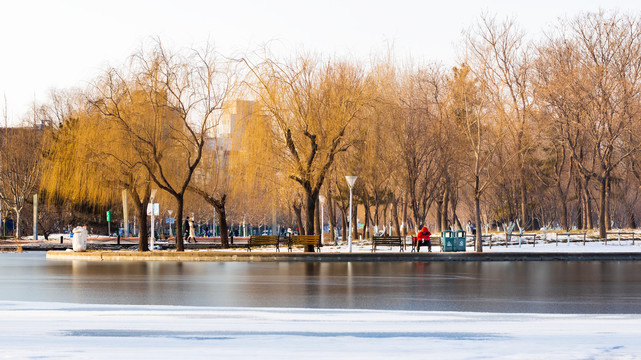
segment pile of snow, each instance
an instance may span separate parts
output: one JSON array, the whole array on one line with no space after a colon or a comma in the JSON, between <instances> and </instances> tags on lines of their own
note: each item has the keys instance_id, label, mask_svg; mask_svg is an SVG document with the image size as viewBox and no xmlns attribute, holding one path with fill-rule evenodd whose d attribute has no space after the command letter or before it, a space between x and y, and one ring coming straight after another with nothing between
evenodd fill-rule
<instances>
[{"instance_id":1,"label":"pile of snow","mask_svg":"<svg viewBox=\"0 0 641 360\"><path fill-rule=\"evenodd\" d=\"M300 358L309 359L440 359L485 358L501 359L530 358L565 359L637 358L641 352L641 315L598 315L510 314L449 312L298 309L266 308L211 308L156 306L124 306L42 303L3 301L0 305L0 346L3 358L113 359L117 358L180 359L217 358L230 360L251 358L270 359Z\"/></svg>"}]
</instances>

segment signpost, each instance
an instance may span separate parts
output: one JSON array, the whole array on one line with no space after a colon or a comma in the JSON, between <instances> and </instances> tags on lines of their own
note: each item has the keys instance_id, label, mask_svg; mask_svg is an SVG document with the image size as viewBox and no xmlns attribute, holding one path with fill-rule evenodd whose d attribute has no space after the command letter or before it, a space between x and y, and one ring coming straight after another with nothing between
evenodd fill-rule
<instances>
[{"instance_id":1,"label":"signpost","mask_svg":"<svg viewBox=\"0 0 641 360\"><path fill-rule=\"evenodd\" d=\"M107 211L106 214L106 219L108 223L108 235L110 238L111 234L110 228L111 218L111 211Z\"/></svg>"}]
</instances>

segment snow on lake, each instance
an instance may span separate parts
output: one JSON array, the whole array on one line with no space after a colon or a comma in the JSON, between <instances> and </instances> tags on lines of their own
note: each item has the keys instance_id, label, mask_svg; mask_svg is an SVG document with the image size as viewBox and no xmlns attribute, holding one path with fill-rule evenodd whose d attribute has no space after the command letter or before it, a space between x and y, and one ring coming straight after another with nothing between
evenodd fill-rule
<instances>
[{"instance_id":1,"label":"snow on lake","mask_svg":"<svg viewBox=\"0 0 641 360\"><path fill-rule=\"evenodd\" d=\"M641 315L571 315L401 311L294 309L272 308L224 308L157 306L120 306L2 301L0 305L0 358L79 359L248 359L390 359L530 359L535 358L558 359L641 359Z\"/></svg>"}]
</instances>

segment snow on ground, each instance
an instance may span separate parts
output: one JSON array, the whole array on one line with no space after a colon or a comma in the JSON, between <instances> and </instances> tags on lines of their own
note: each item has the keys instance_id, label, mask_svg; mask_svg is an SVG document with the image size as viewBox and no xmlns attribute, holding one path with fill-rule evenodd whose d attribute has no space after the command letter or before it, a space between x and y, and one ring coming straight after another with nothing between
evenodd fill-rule
<instances>
[{"instance_id":1,"label":"snow on ground","mask_svg":"<svg viewBox=\"0 0 641 360\"><path fill-rule=\"evenodd\" d=\"M634 244L629 235L622 235L621 240L617 240L616 229L609 237L607 244L602 241L594 240L599 235L594 231L588 233L587 242L583 245L583 234L571 234L569 243L566 235L561 232L557 238L555 233L550 232L546 235L542 232L537 232L537 239L535 244L527 243L524 238L520 246L518 237L513 235L511 242L507 248L505 244L505 233L493 233L493 244L490 249L486 239L483 252L584 252L588 253L597 252L641 252L641 231L636 230ZM349 252L347 241L334 245L325 244L321 252L330 252L345 253ZM352 252L371 252L371 242L367 240L353 240ZM69 234L51 234L50 242L57 242L62 235L66 242L70 240ZM251 250L255 252L275 252L275 247L259 247ZM399 252L399 248L378 247L377 252ZM106 236L93 235L89 239L90 243L93 239L108 240ZM474 251L471 238L468 238L467 252ZM245 244L247 239L235 238L237 244ZM441 252L440 246L432 246L432 252ZM235 248L223 251L246 251L246 248ZM408 247L406 251L411 250L410 241L405 241ZM204 239L198 242L205 244L210 240ZM23 240L32 240L32 236L26 236ZM621 231L628 234L632 231L626 229ZM422 247L421 252L427 251L427 247ZM281 251L286 251L285 247L281 245ZM135 242L130 245L135 246Z\"/></svg>"},{"instance_id":2,"label":"snow on ground","mask_svg":"<svg viewBox=\"0 0 641 360\"><path fill-rule=\"evenodd\" d=\"M0 301L0 358L81 359L247 359L391 359L531 359L535 358L558 359L641 359L641 315L573 315L400 311L296 309L270 308L212 308L157 306L121 306Z\"/></svg>"}]
</instances>

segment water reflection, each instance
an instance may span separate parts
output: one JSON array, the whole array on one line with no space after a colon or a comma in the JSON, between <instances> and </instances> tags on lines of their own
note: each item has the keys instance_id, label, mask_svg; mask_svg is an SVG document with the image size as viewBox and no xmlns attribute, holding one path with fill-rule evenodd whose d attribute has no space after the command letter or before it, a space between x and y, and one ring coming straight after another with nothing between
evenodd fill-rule
<instances>
[{"instance_id":1,"label":"water reflection","mask_svg":"<svg viewBox=\"0 0 641 360\"><path fill-rule=\"evenodd\" d=\"M146 262L131 263L46 261L42 253L0 254L0 300L19 300L91 303L277 307L334 308L516 312L641 313L641 274L638 262L510 262L356 263L181 263Z\"/></svg>"}]
</instances>

